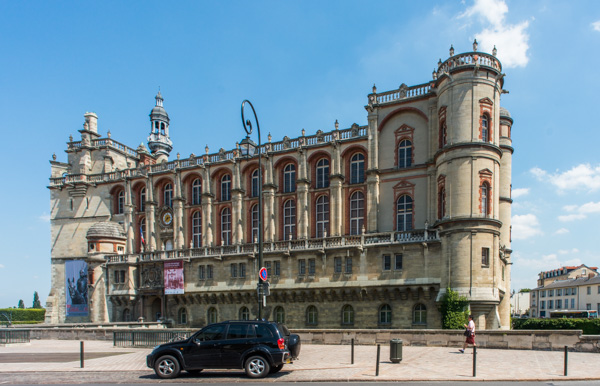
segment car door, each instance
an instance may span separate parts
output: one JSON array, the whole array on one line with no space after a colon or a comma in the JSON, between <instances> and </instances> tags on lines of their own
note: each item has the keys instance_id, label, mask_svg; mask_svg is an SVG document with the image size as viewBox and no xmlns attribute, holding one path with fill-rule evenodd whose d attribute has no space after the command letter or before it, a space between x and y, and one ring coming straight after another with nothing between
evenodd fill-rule
<instances>
[{"instance_id":1,"label":"car door","mask_svg":"<svg viewBox=\"0 0 600 386\"><path fill-rule=\"evenodd\" d=\"M189 351L185 357L187 367L200 369L209 368L220 367L221 361L221 348L219 344L224 337L225 327L227 326L220 324L208 326L192 337L192 343Z\"/></svg>"},{"instance_id":2,"label":"car door","mask_svg":"<svg viewBox=\"0 0 600 386\"><path fill-rule=\"evenodd\" d=\"M226 338L222 343L221 356L221 361L224 367L233 368L240 368L243 366L242 362L242 355L257 343L256 342L254 331L252 327L249 323L231 323L228 327Z\"/></svg>"}]
</instances>

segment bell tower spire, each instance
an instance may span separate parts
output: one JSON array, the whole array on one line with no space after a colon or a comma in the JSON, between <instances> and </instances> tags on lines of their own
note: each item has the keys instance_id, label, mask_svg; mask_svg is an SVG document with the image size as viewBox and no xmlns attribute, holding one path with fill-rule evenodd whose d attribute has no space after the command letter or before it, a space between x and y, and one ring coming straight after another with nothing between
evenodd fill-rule
<instances>
[{"instance_id":1,"label":"bell tower spire","mask_svg":"<svg viewBox=\"0 0 600 386\"><path fill-rule=\"evenodd\" d=\"M163 102L164 100L159 90L155 98L157 103L150 113L151 131L148 140L148 146L154 156L157 156L157 162L167 161L173 146L169 136L169 124L170 120L168 115L163 106Z\"/></svg>"}]
</instances>

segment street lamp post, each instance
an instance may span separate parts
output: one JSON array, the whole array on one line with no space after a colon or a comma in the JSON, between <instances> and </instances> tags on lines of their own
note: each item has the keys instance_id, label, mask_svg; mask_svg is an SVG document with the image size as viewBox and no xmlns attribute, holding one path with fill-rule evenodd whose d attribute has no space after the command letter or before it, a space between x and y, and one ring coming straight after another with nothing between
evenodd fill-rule
<instances>
[{"instance_id":1,"label":"street lamp post","mask_svg":"<svg viewBox=\"0 0 600 386\"><path fill-rule=\"evenodd\" d=\"M244 129L247 135L240 143L240 147L243 155L250 157L254 155L255 150L257 151L258 159L258 195L259 199L258 216L258 270L262 269L263 259L263 193L262 178L261 155L261 140L259 124L255 110L251 102L247 100L243 100L241 107L241 116ZM255 119L258 138L258 146L249 138L253 130L251 121L244 118L244 108L247 103L251 108ZM257 288L258 302L258 320L262 319L262 312L264 292L263 281L259 274Z\"/></svg>"}]
</instances>

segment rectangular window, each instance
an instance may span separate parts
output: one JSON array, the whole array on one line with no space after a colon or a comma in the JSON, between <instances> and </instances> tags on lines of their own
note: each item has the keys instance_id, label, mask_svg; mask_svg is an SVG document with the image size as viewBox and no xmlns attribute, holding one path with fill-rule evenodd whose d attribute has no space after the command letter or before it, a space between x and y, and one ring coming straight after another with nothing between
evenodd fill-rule
<instances>
[{"instance_id":1,"label":"rectangular window","mask_svg":"<svg viewBox=\"0 0 600 386\"><path fill-rule=\"evenodd\" d=\"M598 294L600 294L600 284L598 287Z\"/></svg>"},{"instance_id":2,"label":"rectangular window","mask_svg":"<svg viewBox=\"0 0 600 386\"><path fill-rule=\"evenodd\" d=\"M572 298L571 301L571 308L574 309L575 309L575 298Z\"/></svg>"},{"instance_id":3,"label":"rectangular window","mask_svg":"<svg viewBox=\"0 0 600 386\"><path fill-rule=\"evenodd\" d=\"M272 269L272 265L271 261L266 261L265 264L265 268L267 269L267 273L269 277L273 275Z\"/></svg>"},{"instance_id":4,"label":"rectangular window","mask_svg":"<svg viewBox=\"0 0 600 386\"><path fill-rule=\"evenodd\" d=\"M590 295L591 295L591 286L588 286L587 289L587 294Z\"/></svg>"},{"instance_id":5,"label":"rectangular window","mask_svg":"<svg viewBox=\"0 0 600 386\"><path fill-rule=\"evenodd\" d=\"M543 290L541 292L541 297L545 297L546 296L546 292L547 291Z\"/></svg>"},{"instance_id":6,"label":"rectangular window","mask_svg":"<svg viewBox=\"0 0 600 386\"><path fill-rule=\"evenodd\" d=\"M548 303L548 307L549 309L553 309L554 308L554 304L553 300L549 300Z\"/></svg>"},{"instance_id":7,"label":"rectangular window","mask_svg":"<svg viewBox=\"0 0 600 386\"><path fill-rule=\"evenodd\" d=\"M573 288L572 289L572 295L576 295L577 293L577 287Z\"/></svg>"},{"instance_id":8,"label":"rectangular window","mask_svg":"<svg viewBox=\"0 0 600 386\"><path fill-rule=\"evenodd\" d=\"M541 301L540 304L540 309L545 309L545 301Z\"/></svg>"},{"instance_id":9,"label":"rectangular window","mask_svg":"<svg viewBox=\"0 0 600 386\"><path fill-rule=\"evenodd\" d=\"M532 293L532 298L535 298L536 297L536 293L534 290Z\"/></svg>"},{"instance_id":10,"label":"rectangular window","mask_svg":"<svg viewBox=\"0 0 600 386\"><path fill-rule=\"evenodd\" d=\"M241 278L245 278L246 276L246 264L244 263L240 263L239 266L239 277Z\"/></svg>"},{"instance_id":11,"label":"rectangular window","mask_svg":"<svg viewBox=\"0 0 600 386\"><path fill-rule=\"evenodd\" d=\"M385 271L390 271L391 269L391 255L383 255L382 258L382 270Z\"/></svg>"},{"instance_id":12,"label":"rectangular window","mask_svg":"<svg viewBox=\"0 0 600 386\"><path fill-rule=\"evenodd\" d=\"M314 276L315 274L316 267L316 263L315 259L308 259L308 271L309 275Z\"/></svg>"},{"instance_id":13,"label":"rectangular window","mask_svg":"<svg viewBox=\"0 0 600 386\"><path fill-rule=\"evenodd\" d=\"M350 257L346 257L345 262L345 273L348 274L352 273L352 258Z\"/></svg>"},{"instance_id":14,"label":"rectangular window","mask_svg":"<svg viewBox=\"0 0 600 386\"><path fill-rule=\"evenodd\" d=\"M556 305L557 309L561 309L562 307L562 301L561 299L557 299L556 301Z\"/></svg>"},{"instance_id":15,"label":"rectangular window","mask_svg":"<svg viewBox=\"0 0 600 386\"><path fill-rule=\"evenodd\" d=\"M207 270L207 276L206 274L207 279L213 279L213 267L212 265L208 265L206 266Z\"/></svg>"},{"instance_id":16,"label":"rectangular window","mask_svg":"<svg viewBox=\"0 0 600 386\"><path fill-rule=\"evenodd\" d=\"M548 297L554 296L554 290L548 290Z\"/></svg>"},{"instance_id":17,"label":"rectangular window","mask_svg":"<svg viewBox=\"0 0 600 386\"><path fill-rule=\"evenodd\" d=\"M558 296L562 296L562 289L557 289L556 292L557 292L556 295Z\"/></svg>"},{"instance_id":18,"label":"rectangular window","mask_svg":"<svg viewBox=\"0 0 600 386\"><path fill-rule=\"evenodd\" d=\"M231 264L230 266L231 276L232 278L236 278L237 276L237 264Z\"/></svg>"},{"instance_id":19,"label":"rectangular window","mask_svg":"<svg viewBox=\"0 0 600 386\"><path fill-rule=\"evenodd\" d=\"M564 290L566 296L569 296L571 294L571 290L570 288L566 288L565 291Z\"/></svg>"},{"instance_id":20,"label":"rectangular window","mask_svg":"<svg viewBox=\"0 0 600 386\"><path fill-rule=\"evenodd\" d=\"M305 259L302 259L298 260L298 273L300 276L304 276L306 273L306 261Z\"/></svg>"},{"instance_id":21,"label":"rectangular window","mask_svg":"<svg viewBox=\"0 0 600 386\"><path fill-rule=\"evenodd\" d=\"M341 257L335 257L334 260L334 273L341 273L342 271L342 262Z\"/></svg>"},{"instance_id":22,"label":"rectangular window","mask_svg":"<svg viewBox=\"0 0 600 386\"><path fill-rule=\"evenodd\" d=\"M586 305L586 310L591 310L592 308L591 309L591 305L592 304L588 303Z\"/></svg>"},{"instance_id":23,"label":"rectangular window","mask_svg":"<svg viewBox=\"0 0 600 386\"><path fill-rule=\"evenodd\" d=\"M204 265L200 265L199 268L198 275L200 280L204 280L205 278L206 270Z\"/></svg>"},{"instance_id":24,"label":"rectangular window","mask_svg":"<svg viewBox=\"0 0 600 386\"><path fill-rule=\"evenodd\" d=\"M401 254L396 254L395 257L395 264L394 269L397 270L402 270L403 268L403 255Z\"/></svg>"},{"instance_id":25,"label":"rectangular window","mask_svg":"<svg viewBox=\"0 0 600 386\"><path fill-rule=\"evenodd\" d=\"M489 266L489 248L482 248L482 262L481 262L483 266Z\"/></svg>"}]
</instances>

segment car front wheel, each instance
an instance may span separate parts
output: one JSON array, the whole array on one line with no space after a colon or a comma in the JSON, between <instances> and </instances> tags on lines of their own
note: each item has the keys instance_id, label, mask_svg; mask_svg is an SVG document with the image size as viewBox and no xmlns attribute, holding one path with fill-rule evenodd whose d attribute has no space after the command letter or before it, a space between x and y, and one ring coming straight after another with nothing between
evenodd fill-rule
<instances>
[{"instance_id":1,"label":"car front wheel","mask_svg":"<svg viewBox=\"0 0 600 386\"><path fill-rule=\"evenodd\" d=\"M170 355L166 355L159 358L156 362L154 368L156 375L160 378L167 379L171 379L177 377L180 373L181 369L178 360L174 357Z\"/></svg>"},{"instance_id":2,"label":"car front wheel","mask_svg":"<svg viewBox=\"0 0 600 386\"><path fill-rule=\"evenodd\" d=\"M260 356L253 356L248 358L245 364L245 371L248 377L253 378L264 378L269 374L270 370L270 365L264 357Z\"/></svg>"}]
</instances>

